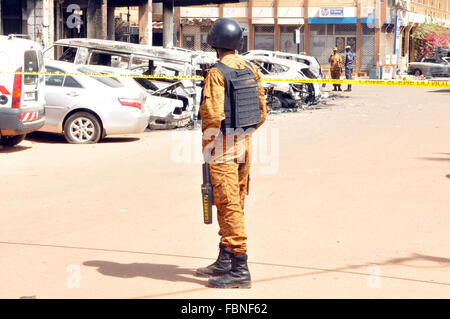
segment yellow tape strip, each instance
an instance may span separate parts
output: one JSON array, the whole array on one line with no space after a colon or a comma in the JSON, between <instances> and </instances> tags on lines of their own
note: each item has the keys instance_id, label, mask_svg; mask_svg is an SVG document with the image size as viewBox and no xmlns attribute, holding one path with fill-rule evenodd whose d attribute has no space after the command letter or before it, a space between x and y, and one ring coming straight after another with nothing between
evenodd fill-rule
<instances>
[{"instance_id":1,"label":"yellow tape strip","mask_svg":"<svg viewBox=\"0 0 450 319\"><path fill-rule=\"evenodd\" d=\"M437 81L433 80L421 81L391 80L345 80L323 79L285 79L273 78L275 79L266 78L262 81L271 82L309 83L336 84L367 85L390 86L421 87L450 88L450 80L444 81ZM12 74L33 75L40 76L38 75L51 76L78 76L101 77L120 77L141 78L159 80L194 80L203 81L205 77L195 76L160 76L150 75L128 74L98 73L65 73L43 72L0 72L0 74Z\"/></svg>"}]
</instances>

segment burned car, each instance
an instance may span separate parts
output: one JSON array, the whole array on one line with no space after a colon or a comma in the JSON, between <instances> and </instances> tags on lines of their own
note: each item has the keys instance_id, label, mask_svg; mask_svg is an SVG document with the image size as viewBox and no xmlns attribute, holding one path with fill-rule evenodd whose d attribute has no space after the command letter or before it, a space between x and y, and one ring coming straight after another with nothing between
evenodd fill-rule
<instances>
[{"instance_id":1,"label":"burned car","mask_svg":"<svg viewBox=\"0 0 450 319\"><path fill-rule=\"evenodd\" d=\"M195 111L193 92L194 92L193 85L191 81L180 80L170 84L164 83L146 78L142 75L130 70L101 66L88 65L87 67L92 73L99 74L107 74L124 75L115 78L127 87L145 92L147 96L146 103L142 106L149 114L148 125L150 129L156 130L163 129L172 129L187 126L192 120L194 109Z\"/></svg>"},{"instance_id":2,"label":"burned car","mask_svg":"<svg viewBox=\"0 0 450 319\"><path fill-rule=\"evenodd\" d=\"M280 107L293 109L298 108L305 109L317 104L327 96L320 91L320 87L318 83L304 83L293 81L285 81L288 80L316 79L315 75L311 72L308 66L302 63L297 62L284 59L280 59L268 57L259 56L247 59L258 67L262 75L264 80L263 84L266 89L267 95L268 105L275 109Z\"/></svg>"},{"instance_id":3,"label":"burned car","mask_svg":"<svg viewBox=\"0 0 450 319\"><path fill-rule=\"evenodd\" d=\"M179 48L163 48L116 41L93 39L64 39L56 41L52 46L45 49L44 54L48 56L56 55L56 52L60 52L59 60L77 64L104 66L113 68L130 70L136 74L165 77L157 80L145 81L149 79L135 79L139 84L152 91L156 95L182 101L184 109L190 112L191 120L195 120L198 115L201 89L195 80L185 80L181 81L176 77L196 77L198 66L197 57L200 53ZM160 125L160 127L171 127L176 124L165 123L168 125ZM163 124L164 120L158 118L158 124ZM171 122L172 117L166 119ZM182 117L181 122L186 122Z\"/></svg>"},{"instance_id":4,"label":"burned car","mask_svg":"<svg viewBox=\"0 0 450 319\"><path fill-rule=\"evenodd\" d=\"M417 76L424 75L424 76L445 77L450 76L450 63L445 58L435 57L430 58L425 58L418 62L412 62L408 64L408 68L407 73Z\"/></svg>"},{"instance_id":5,"label":"burned car","mask_svg":"<svg viewBox=\"0 0 450 319\"><path fill-rule=\"evenodd\" d=\"M285 52L264 50L251 50L241 55L247 59L251 59L257 57L268 57L295 61L307 65L316 78L322 78L322 72L320 64L315 57L301 54L297 54Z\"/></svg>"},{"instance_id":6,"label":"burned car","mask_svg":"<svg viewBox=\"0 0 450 319\"><path fill-rule=\"evenodd\" d=\"M410 62L408 65L407 73L412 74L416 76L422 76L420 75L428 76L443 77L450 76L450 48L438 47L434 52L433 57L426 57L421 59L420 62Z\"/></svg>"}]
</instances>

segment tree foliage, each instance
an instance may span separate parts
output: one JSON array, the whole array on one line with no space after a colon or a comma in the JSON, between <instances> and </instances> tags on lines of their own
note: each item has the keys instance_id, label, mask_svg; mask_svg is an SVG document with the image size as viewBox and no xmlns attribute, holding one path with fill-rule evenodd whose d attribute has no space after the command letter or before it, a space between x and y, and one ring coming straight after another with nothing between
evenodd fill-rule
<instances>
[{"instance_id":1,"label":"tree foliage","mask_svg":"<svg viewBox=\"0 0 450 319\"><path fill-rule=\"evenodd\" d=\"M450 49L450 29L436 23L433 22L429 23L421 24L413 34L412 37L415 42L416 52L416 61L419 61L423 58L428 57L432 57L436 49L440 47Z\"/></svg>"}]
</instances>

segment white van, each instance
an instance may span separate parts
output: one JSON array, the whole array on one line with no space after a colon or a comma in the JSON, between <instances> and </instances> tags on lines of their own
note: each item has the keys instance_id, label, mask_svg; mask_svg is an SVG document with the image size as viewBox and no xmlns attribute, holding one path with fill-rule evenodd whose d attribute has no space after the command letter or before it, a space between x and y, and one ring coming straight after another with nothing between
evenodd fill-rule
<instances>
[{"instance_id":1,"label":"white van","mask_svg":"<svg viewBox=\"0 0 450 319\"><path fill-rule=\"evenodd\" d=\"M45 113L44 109L45 101L45 96L44 92L45 84L45 79L44 75L32 75L14 74L17 72L42 72L44 68L42 49L38 43L25 39L14 36L0 36L0 145L13 146L22 141L27 133L37 130L43 126L45 121Z\"/></svg>"}]
</instances>

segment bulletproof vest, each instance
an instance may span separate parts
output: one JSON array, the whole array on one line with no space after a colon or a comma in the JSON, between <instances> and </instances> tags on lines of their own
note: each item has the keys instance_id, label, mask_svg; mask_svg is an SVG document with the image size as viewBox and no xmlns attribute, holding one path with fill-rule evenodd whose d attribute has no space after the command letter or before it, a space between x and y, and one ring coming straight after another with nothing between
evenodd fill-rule
<instances>
[{"instance_id":1,"label":"bulletproof vest","mask_svg":"<svg viewBox=\"0 0 450 319\"><path fill-rule=\"evenodd\" d=\"M227 128L238 129L256 128L257 124L261 123L261 117L259 93L259 88L258 83L250 65L242 70L231 68L220 62L214 65L223 75L225 84L225 90L224 109L226 118L221 122L221 129L224 134Z\"/></svg>"}]
</instances>

